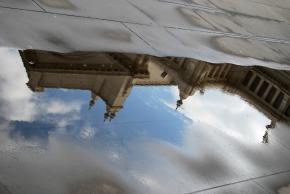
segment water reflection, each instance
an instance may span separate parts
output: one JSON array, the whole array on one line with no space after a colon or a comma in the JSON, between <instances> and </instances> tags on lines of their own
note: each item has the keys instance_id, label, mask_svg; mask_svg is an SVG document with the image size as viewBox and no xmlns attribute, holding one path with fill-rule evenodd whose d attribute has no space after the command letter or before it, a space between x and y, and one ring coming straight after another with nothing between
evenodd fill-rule
<instances>
[{"instance_id":1,"label":"water reflection","mask_svg":"<svg viewBox=\"0 0 290 194\"><path fill-rule=\"evenodd\" d=\"M262 142L264 143L268 143L269 141L269 136L268 131L265 131L265 135L264 133Z\"/></svg>"},{"instance_id":2,"label":"water reflection","mask_svg":"<svg viewBox=\"0 0 290 194\"><path fill-rule=\"evenodd\" d=\"M176 109L182 105L184 100L193 95L199 90L202 95L209 88L220 88L225 92L231 94L237 94L264 114L271 120L271 124L267 125L266 128L274 128L276 122L289 120L290 116L289 93L290 95L290 73L286 71L269 69L264 67L245 67L229 64L213 64L192 59L172 57L160 58L147 55L142 55L119 53L79 52L63 54L51 52L31 50L21 51L20 52L29 79L27 86L34 92L43 92L45 88L59 88L87 90L91 91L91 99L89 102L90 109L94 105L96 100L100 97L106 102L106 112L104 115L104 121L114 119L116 115L124 106L126 100L130 94L133 87L138 86L178 86L180 99L176 103Z\"/></svg>"},{"instance_id":3,"label":"water reflection","mask_svg":"<svg viewBox=\"0 0 290 194\"><path fill-rule=\"evenodd\" d=\"M0 101L1 116L0 121L0 194L2 187L11 193L143 193L169 194L212 191L214 194L216 186L223 189L220 193L235 193L242 180L242 187L250 193L259 193L260 187L249 179L257 181L264 178L274 177L277 181L272 188L281 188L286 189L290 179L287 173L290 166L289 143L281 138L277 138L276 133L282 133L285 138L289 137L289 125L282 125L280 121L287 122L289 117L287 112L289 108L288 72L258 67L243 67L230 64L212 64L187 58L159 58L151 56L119 53L76 52L67 54L32 50L20 51L21 59L15 50L0 50L1 61L0 88L2 95ZM278 172L283 178L275 177Z\"/></svg>"}]
</instances>

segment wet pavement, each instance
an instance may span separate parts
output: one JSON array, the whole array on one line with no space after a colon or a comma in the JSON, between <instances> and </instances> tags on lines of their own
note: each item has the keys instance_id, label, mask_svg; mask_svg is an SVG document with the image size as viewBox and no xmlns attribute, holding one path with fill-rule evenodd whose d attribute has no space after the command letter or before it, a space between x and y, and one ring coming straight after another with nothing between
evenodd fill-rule
<instances>
[{"instance_id":1,"label":"wet pavement","mask_svg":"<svg viewBox=\"0 0 290 194\"><path fill-rule=\"evenodd\" d=\"M290 194L290 73L289 69L290 39L290 1L250 0L241 1L219 0L109 0L86 0L81 2L76 0L0 0L0 92L0 194L48 194L52 193L59 194L140 194L144 193L161 194L242 194L247 193L260 194Z\"/></svg>"},{"instance_id":2,"label":"wet pavement","mask_svg":"<svg viewBox=\"0 0 290 194\"><path fill-rule=\"evenodd\" d=\"M1 85L0 170L1 193L100 193L108 194L125 193L162 193L166 194L185 193L289 193L290 175L290 145L289 141L290 99L289 77L290 72L255 66L248 67L229 64L214 64L193 59L172 57L159 58L154 56L107 52L75 52L66 54L36 50L1 49L0 55L1 65Z\"/></svg>"},{"instance_id":3,"label":"wet pavement","mask_svg":"<svg viewBox=\"0 0 290 194\"><path fill-rule=\"evenodd\" d=\"M224 62L241 65L253 65L270 66L278 68L288 68L289 63L290 3L286 0L281 0L273 2L264 0L258 1L248 0L244 1L214 0L207 1L203 0L147 0L146 2L139 0L109 0L105 1L97 0L88 0L81 2L74 0L65 0L61 1L53 0L1 0L0 5L0 46L24 49L36 49L60 52L87 51L98 51L121 52L141 54L148 54L158 56L166 56L187 57L220 64Z\"/></svg>"}]
</instances>

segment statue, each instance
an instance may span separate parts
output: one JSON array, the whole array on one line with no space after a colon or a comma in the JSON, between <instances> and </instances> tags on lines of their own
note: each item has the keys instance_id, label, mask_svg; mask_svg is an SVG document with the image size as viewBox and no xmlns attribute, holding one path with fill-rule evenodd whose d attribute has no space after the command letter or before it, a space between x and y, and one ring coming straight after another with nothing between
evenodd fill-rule
<instances>
[{"instance_id":1,"label":"statue","mask_svg":"<svg viewBox=\"0 0 290 194\"><path fill-rule=\"evenodd\" d=\"M268 131L266 129L265 135L264 133L262 143L269 143Z\"/></svg>"}]
</instances>

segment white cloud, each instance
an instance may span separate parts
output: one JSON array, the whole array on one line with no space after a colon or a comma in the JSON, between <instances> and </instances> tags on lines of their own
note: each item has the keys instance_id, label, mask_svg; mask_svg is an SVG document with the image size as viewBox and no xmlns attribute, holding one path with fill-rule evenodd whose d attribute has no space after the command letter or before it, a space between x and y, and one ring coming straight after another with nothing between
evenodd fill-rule
<instances>
[{"instance_id":1,"label":"white cloud","mask_svg":"<svg viewBox=\"0 0 290 194\"><path fill-rule=\"evenodd\" d=\"M80 137L84 139L89 139L93 137L97 131L97 129L92 127L92 126L87 124L86 126L85 124L84 128L83 126L79 133Z\"/></svg>"},{"instance_id":2,"label":"white cloud","mask_svg":"<svg viewBox=\"0 0 290 194\"><path fill-rule=\"evenodd\" d=\"M196 94L184 100L183 105L179 109L180 113L191 119L192 121L205 123L222 131L231 136L241 139L247 136L251 138L256 141L261 141L261 137L265 130L265 126L270 123L270 120L257 110L253 107L248 104L243 100L239 97L235 95L230 95L222 92L216 89L210 89L212 90L207 90L205 94L203 95ZM177 100L179 97L179 92L177 88L172 88L172 94ZM166 102L168 103L163 103L171 108L175 108L175 104Z\"/></svg>"},{"instance_id":3,"label":"white cloud","mask_svg":"<svg viewBox=\"0 0 290 194\"><path fill-rule=\"evenodd\" d=\"M71 124L75 121L79 120L82 118L78 115L80 114L73 114L67 117L60 117L59 120L56 121L57 126L64 129L67 126Z\"/></svg>"},{"instance_id":4,"label":"white cloud","mask_svg":"<svg viewBox=\"0 0 290 194\"><path fill-rule=\"evenodd\" d=\"M63 100L57 99L47 99L45 95L37 93L33 93L26 85L28 81L27 75L21 59L17 50L11 49L0 49L0 69L1 67L0 76L0 85L1 99L2 103L0 105L1 114L5 119L9 120L13 120L26 121L31 122L41 118L48 113L55 115L62 115L75 113L79 113L81 109L83 103L80 101L75 101L67 102ZM56 122L63 126L68 124L63 120L60 124L60 119L56 119Z\"/></svg>"},{"instance_id":5,"label":"white cloud","mask_svg":"<svg viewBox=\"0 0 290 194\"><path fill-rule=\"evenodd\" d=\"M66 134L62 136L57 131L50 134L48 151L44 154L34 153L27 149L29 146L28 142L16 142L10 139L8 132L1 131L0 140L0 147L2 151L1 160L4 166L11 166L15 168L4 168L2 174L7 180L19 185L28 185L32 182L42 186L37 188L25 187L27 193L44 192L65 193L67 184L71 188L76 185L88 181L90 185L94 185L88 179L108 177L107 179L117 183L127 189L127 185L123 181L128 181L133 188L138 187L136 181L147 188L140 187L139 191L145 191L144 193L183 193L220 184L264 174L268 169L269 164L283 164L272 147L257 149L235 140L250 136L256 141L261 141L263 128L270 121L238 97L224 94L214 90L206 92L204 96L196 95L184 101L184 105L178 110L193 121L200 121L187 126L182 133L181 145L176 145L158 140L139 140L125 143L133 150L122 150L123 148L112 146L104 147L96 142L96 149L88 149L83 145L77 145L71 142L70 137ZM8 76L11 69L4 67L1 60L2 70L0 77L10 81L0 85L1 92L8 92L2 96L5 102L2 106L1 110L6 119L16 119L30 121L41 118L55 123L62 128L79 119L78 114L81 108L82 102L75 101L71 103L57 99L43 100L41 96L36 98L25 86L27 79L22 64L16 65L10 75L19 76L20 80ZM96 133L98 129L89 125L84 125L77 134L84 139L91 139ZM109 153L115 163L115 167L104 160ZM1 123L0 127L9 130L9 124ZM174 110L176 104L163 102ZM23 188L13 187L14 191L23 192ZM177 100L178 96L176 87L172 92ZM52 118L46 118L48 113L57 116ZM287 187L281 189L280 194L285 194ZM108 135L114 136L114 130L109 130ZM52 191L47 179L54 186ZM31 144L31 148L35 149L36 144ZM23 75L17 73L18 69L22 71ZM13 58L16 54L7 53ZM15 176L15 174L22 175L28 176ZM19 148L19 144L25 145ZM21 157L20 161L15 157ZM121 175L127 178L122 179ZM4 69L8 69L5 74Z\"/></svg>"},{"instance_id":6,"label":"white cloud","mask_svg":"<svg viewBox=\"0 0 290 194\"><path fill-rule=\"evenodd\" d=\"M19 55L16 50L6 49L0 49L0 66L1 70L0 73L0 77L1 83L0 81L1 100L4 102L1 105L1 114L5 118L9 120L13 120L32 121L36 114L36 107L34 102L36 99L33 95L31 91L27 88L25 84L28 80L25 70Z\"/></svg>"},{"instance_id":7,"label":"white cloud","mask_svg":"<svg viewBox=\"0 0 290 194\"><path fill-rule=\"evenodd\" d=\"M61 100L55 99L51 99L51 100L47 102L43 102L43 104L41 104L42 109L47 113L54 114L66 114L72 112L79 112L83 103L79 101L75 101L67 102Z\"/></svg>"},{"instance_id":8,"label":"white cloud","mask_svg":"<svg viewBox=\"0 0 290 194\"><path fill-rule=\"evenodd\" d=\"M155 180L154 179L154 178L149 175L142 174L136 171L132 170L129 171L131 172L129 172L131 176L132 176L144 185L149 188L153 191L156 191L157 190L161 192L161 190L165 190L161 188L159 184L159 181Z\"/></svg>"}]
</instances>

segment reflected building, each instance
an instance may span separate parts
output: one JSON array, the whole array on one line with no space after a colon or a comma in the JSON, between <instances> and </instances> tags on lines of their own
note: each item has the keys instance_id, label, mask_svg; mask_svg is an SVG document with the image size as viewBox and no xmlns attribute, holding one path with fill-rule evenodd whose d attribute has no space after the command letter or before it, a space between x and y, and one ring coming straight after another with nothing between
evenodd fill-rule
<instances>
[{"instance_id":1,"label":"reflected building","mask_svg":"<svg viewBox=\"0 0 290 194\"><path fill-rule=\"evenodd\" d=\"M274 128L276 122L290 120L290 102L289 98L290 94L290 71L275 70L263 67L247 67L230 64L214 64L187 58L166 57L162 58L147 55L143 55L120 53L98 52L77 52L64 54L44 51L33 50L19 51L29 79L27 86L34 92L43 92L45 88L59 88L87 90L91 91L91 98L89 104L91 109L98 98L102 98L106 104L106 112L103 119L113 119L116 115L124 106L125 101L134 86L178 86L180 99L177 102L177 108L182 105L184 100L198 91L202 94L209 88L218 88L227 93L238 95L265 115L272 121L266 128Z\"/></svg>"}]
</instances>

